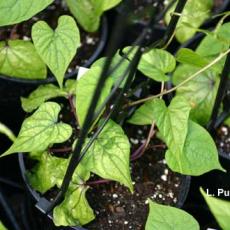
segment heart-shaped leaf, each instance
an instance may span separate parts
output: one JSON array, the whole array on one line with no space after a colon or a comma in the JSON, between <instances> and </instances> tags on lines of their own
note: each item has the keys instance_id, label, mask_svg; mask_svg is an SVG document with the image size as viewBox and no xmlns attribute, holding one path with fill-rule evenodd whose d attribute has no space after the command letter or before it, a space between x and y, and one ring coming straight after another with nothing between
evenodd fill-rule
<instances>
[{"instance_id":1,"label":"heart-shaped leaf","mask_svg":"<svg viewBox=\"0 0 230 230\"><path fill-rule=\"evenodd\" d=\"M168 52L164 50L158 49L151 49L150 51L144 52L142 56L138 66L138 70L140 71L146 76L156 81L168 81L169 79L167 75L164 74L171 72L175 69L176 63L174 56L172 55ZM129 59L132 59L134 56L136 48L135 48L133 52L131 52L128 56ZM129 51L131 47L127 47L122 51L127 54Z\"/></svg>"},{"instance_id":2,"label":"heart-shaped leaf","mask_svg":"<svg viewBox=\"0 0 230 230\"><path fill-rule=\"evenodd\" d=\"M11 0L3 1L5 0L1 1L0 2L0 16L1 14L0 21L0 26L15 24L29 19L36 14L44 9L55 0Z\"/></svg>"},{"instance_id":3,"label":"heart-shaped leaf","mask_svg":"<svg viewBox=\"0 0 230 230\"><path fill-rule=\"evenodd\" d=\"M26 119L24 121L18 136L15 140L13 144L2 156L8 155L12 153L23 152L38 152L43 151L50 145L56 143L61 143L67 140L71 136L72 132L72 127L67 124L63 123L62 122L58 123L58 115L61 109L61 108L57 103L51 102L46 102L40 106L38 110L32 115Z\"/></svg>"},{"instance_id":4,"label":"heart-shaped leaf","mask_svg":"<svg viewBox=\"0 0 230 230\"><path fill-rule=\"evenodd\" d=\"M6 43L7 42L0 42L0 73L5 75L19 78L32 79L45 79L47 73L45 64L41 59L37 53L35 49L33 44L29 41L17 40L10 40Z\"/></svg>"},{"instance_id":5,"label":"heart-shaped leaf","mask_svg":"<svg viewBox=\"0 0 230 230\"><path fill-rule=\"evenodd\" d=\"M199 225L197 221L188 213L184 211L177 208L164 205L162 205L152 202L149 198L149 208L150 206L149 214L145 228L145 230L151 230L155 229L166 230L173 230L171 229L180 230L184 230L186 225L186 230L200 230Z\"/></svg>"},{"instance_id":6,"label":"heart-shaped leaf","mask_svg":"<svg viewBox=\"0 0 230 230\"><path fill-rule=\"evenodd\" d=\"M60 87L62 87L64 76L68 66L75 55L77 49L80 45L80 36L78 28L73 18L69 16L64 15L59 18L57 28L54 30L50 28L46 22L42 21L35 23L32 28L32 38L36 49L43 61L47 64L51 71L55 76L58 82Z\"/></svg>"},{"instance_id":7,"label":"heart-shaped leaf","mask_svg":"<svg viewBox=\"0 0 230 230\"><path fill-rule=\"evenodd\" d=\"M133 192L133 187L131 179L129 167L130 157L130 145L127 137L121 127L111 120L110 120L84 157L82 161L83 166L92 172L100 176L100 177L117 181L123 184L128 187Z\"/></svg>"}]
</instances>

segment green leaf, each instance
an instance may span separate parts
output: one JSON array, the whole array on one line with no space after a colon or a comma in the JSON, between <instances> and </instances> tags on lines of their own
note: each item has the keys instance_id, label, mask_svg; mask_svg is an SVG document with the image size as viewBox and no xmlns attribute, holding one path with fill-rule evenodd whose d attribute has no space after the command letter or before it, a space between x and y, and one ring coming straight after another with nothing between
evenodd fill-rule
<instances>
[{"instance_id":1,"label":"green leaf","mask_svg":"<svg viewBox=\"0 0 230 230\"><path fill-rule=\"evenodd\" d=\"M34 1L28 0L8 0L6 1L0 1L0 16L1 14L0 21L0 26L15 24L29 19L36 14L44 9L54 1L52 0L32 0Z\"/></svg>"},{"instance_id":2,"label":"green leaf","mask_svg":"<svg viewBox=\"0 0 230 230\"><path fill-rule=\"evenodd\" d=\"M164 139L169 149L172 149L176 156L178 164L181 164L180 158L183 151L183 147L186 139L188 128L188 121L190 109L191 109L187 101L183 97L174 97L170 104L168 108L166 107L165 102L161 99L157 99L153 100L152 111L153 116L157 126L159 128L160 134Z\"/></svg>"},{"instance_id":3,"label":"green leaf","mask_svg":"<svg viewBox=\"0 0 230 230\"><path fill-rule=\"evenodd\" d=\"M47 64L51 71L55 76L57 80L60 87L62 87L64 76L69 64L74 57L77 49L80 45L80 36L78 28L73 18L65 15L58 18L58 25L55 30L51 29L48 24L44 21L40 21L34 24L32 28L32 38L36 49L43 61Z\"/></svg>"},{"instance_id":4,"label":"green leaf","mask_svg":"<svg viewBox=\"0 0 230 230\"><path fill-rule=\"evenodd\" d=\"M64 200L62 203L54 208L53 216L55 225L58 226L79 226L84 225L92 221L95 217L93 211L89 205L85 196L85 194L87 190L87 188L83 186L76 187L72 186L68 190Z\"/></svg>"},{"instance_id":5,"label":"green leaf","mask_svg":"<svg viewBox=\"0 0 230 230\"><path fill-rule=\"evenodd\" d=\"M0 220L0 230L8 230L6 228Z\"/></svg>"},{"instance_id":6,"label":"green leaf","mask_svg":"<svg viewBox=\"0 0 230 230\"><path fill-rule=\"evenodd\" d=\"M144 75L156 81L168 81L169 79L167 75L164 74L171 72L175 69L176 63L175 58L168 52L164 50L158 49L151 49L150 51L144 52L141 58L140 62L138 66L138 70L142 72ZM130 55L128 55L129 59L133 59L135 52L133 51ZM128 53L128 52L131 47L126 47L123 51L124 53Z\"/></svg>"},{"instance_id":7,"label":"green leaf","mask_svg":"<svg viewBox=\"0 0 230 230\"><path fill-rule=\"evenodd\" d=\"M71 12L77 20L80 25L87 31L90 32L95 32L99 27L100 23L100 19L104 11L108 10L112 8L122 1L120 0L83 0L85 1L79 0L66 0L68 6Z\"/></svg>"},{"instance_id":8,"label":"green leaf","mask_svg":"<svg viewBox=\"0 0 230 230\"><path fill-rule=\"evenodd\" d=\"M207 195L201 187L200 190L200 191L205 200L209 207L212 213L220 226L223 230L229 230L230 222L230 202L228 201L226 201L213 197Z\"/></svg>"},{"instance_id":9,"label":"green leaf","mask_svg":"<svg viewBox=\"0 0 230 230\"><path fill-rule=\"evenodd\" d=\"M32 153L32 155L33 159L37 159L38 163L34 166L31 172L27 172L27 176L29 180L30 183L34 189L42 193L44 193L56 185L56 186L60 187L62 183L64 177L68 166L69 164L69 159L61 158L53 156L51 156L47 151L38 153ZM80 164L76 169L74 173L72 178L71 185L80 185L85 181L89 179L90 175L89 171L84 170Z\"/></svg>"},{"instance_id":10,"label":"green leaf","mask_svg":"<svg viewBox=\"0 0 230 230\"><path fill-rule=\"evenodd\" d=\"M190 39L196 32L196 28L199 28L205 21L207 19L210 17L211 10L213 6L213 0L201 0L203 1L197 0L189 0L191 1L187 1L187 2L177 25L176 33L176 37L179 42L182 43ZM171 9L167 11L165 18L166 24L169 24L171 17L171 15L174 11L177 3L175 3L173 7L169 8Z\"/></svg>"},{"instance_id":11,"label":"green leaf","mask_svg":"<svg viewBox=\"0 0 230 230\"><path fill-rule=\"evenodd\" d=\"M51 102L46 102L40 106L38 110L34 112L31 116L25 119L23 123L20 131L18 136L15 140L13 144L2 156L8 155L12 153L23 152L37 152L45 150L49 145L56 143L61 143L69 139L72 133L72 127L67 124L60 122L58 124L58 115L61 109L57 103Z\"/></svg>"},{"instance_id":12,"label":"green leaf","mask_svg":"<svg viewBox=\"0 0 230 230\"><path fill-rule=\"evenodd\" d=\"M207 35L204 39L203 38L196 50L196 53L204 57L213 56L217 55L222 52L226 51L229 47L230 43L230 38L229 40L230 35L229 30L230 32L230 23L225 23L216 31L211 35Z\"/></svg>"},{"instance_id":13,"label":"green leaf","mask_svg":"<svg viewBox=\"0 0 230 230\"><path fill-rule=\"evenodd\" d=\"M182 48L177 52L176 59L177 61L181 63L186 64L192 65L198 67L203 67L209 63L205 58L196 53L192 50L187 48Z\"/></svg>"},{"instance_id":14,"label":"green leaf","mask_svg":"<svg viewBox=\"0 0 230 230\"><path fill-rule=\"evenodd\" d=\"M31 79L45 79L47 74L46 67L44 63L40 58L35 49L33 44L29 41L17 40L10 40L6 43L7 42L0 42L0 73L8 76L20 78Z\"/></svg>"},{"instance_id":15,"label":"green leaf","mask_svg":"<svg viewBox=\"0 0 230 230\"><path fill-rule=\"evenodd\" d=\"M85 193L86 189L83 184L88 180L90 176L90 172L86 170L79 164L74 173L68 190L65 196L65 200L58 206L54 210L54 221L56 225L60 225L75 226L81 224L86 224L94 218L93 213L87 202L85 198ZM34 153L32 154L34 158L38 160L38 162L35 166L31 171L32 172L27 172L27 176L32 187L38 191L42 193L46 192L56 185L56 186L60 188L69 163L70 158L68 159L60 158L52 156L46 152Z\"/></svg>"},{"instance_id":16,"label":"green leaf","mask_svg":"<svg viewBox=\"0 0 230 230\"><path fill-rule=\"evenodd\" d=\"M216 169L224 171L219 162L218 157L218 152L215 143L210 135L203 127L192 121L189 121L188 131L186 139L183 150L184 151L180 154L172 149L167 150L165 158L167 163L172 170L183 174L197 176L201 175L211 170ZM177 153L179 156L179 160L178 162Z\"/></svg>"},{"instance_id":17,"label":"green leaf","mask_svg":"<svg viewBox=\"0 0 230 230\"><path fill-rule=\"evenodd\" d=\"M73 79L69 79L65 82L65 86L64 88L65 92L69 95L75 95L76 91L76 89L77 81Z\"/></svg>"},{"instance_id":18,"label":"green leaf","mask_svg":"<svg viewBox=\"0 0 230 230\"><path fill-rule=\"evenodd\" d=\"M80 126L82 126L87 113L98 82L102 69L102 68L95 66L97 67L92 68L89 70L78 80L76 90L76 111L78 118ZM106 81L102 90L100 98L98 102L97 107L98 108L102 105L104 101L109 94L113 83L112 77L108 77Z\"/></svg>"},{"instance_id":19,"label":"green leaf","mask_svg":"<svg viewBox=\"0 0 230 230\"><path fill-rule=\"evenodd\" d=\"M49 152L44 152L39 154L41 154L39 161L36 165L32 170L32 172L27 172L27 176L32 187L36 190L42 193L44 193L59 183L61 183L64 177L67 166L69 161L67 159L55 157L47 153Z\"/></svg>"},{"instance_id":20,"label":"green leaf","mask_svg":"<svg viewBox=\"0 0 230 230\"><path fill-rule=\"evenodd\" d=\"M174 171L187 175L200 175L213 169L218 169L223 170L218 160L218 153L214 142L208 132L201 127L197 124L189 120L189 116L190 108L187 101L182 97L176 95L167 109L166 105L162 99L157 99L153 100L152 105L152 114L160 133L160 135L168 146L168 149L166 153L166 161L169 167Z\"/></svg>"},{"instance_id":21,"label":"green leaf","mask_svg":"<svg viewBox=\"0 0 230 230\"><path fill-rule=\"evenodd\" d=\"M13 133L7 126L0 122L0 133L4 134L5 135L12 141L16 140L15 139L15 137Z\"/></svg>"},{"instance_id":22,"label":"green leaf","mask_svg":"<svg viewBox=\"0 0 230 230\"><path fill-rule=\"evenodd\" d=\"M83 166L92 172L98 175L103 178L117 181L126 186L133 192L133 187L131 179L129 167L130 157L130 145L127 137L121 127L111 120L110 120L105 127L97 139L90 148L86 154L82 161Z\"/></svg>"},{"instance_id":23,"label":"green leaf","mask_svg":"<svg viewBox=\"0 0 230 230\"><path fill-rule=\"evenodd\" d=\"M64 91L58 87L52 84L46 84L48 85L43 85L39 86L36 90L31 93L28 98L23 98L22 96L21 101L23 110L27 112L31 112L36 109L43 103L48 100L57 97L66 97L68 94Z\"/></svg>"},{"instance_id":24,"label":"green leaf","mask_svg":"<svg viewBox=\"0 0 230 230\"><path fill-rule=\"evenodd\" d=\"M173 230L171 229L180 230L184 230L186 225L186 230L200 230L199 225L197 221L188 213L184 211L177 208L164 205L162 205L152 202L149 198L149 205L150 209L149 214L145 228L145 230L151 230L155 229L166 230Z\"/></svg>"},{"instance_id":25,"label":"green leaf","mask_svg":"<svg viewBox=\"0 0 230 230\"><path fill-rule=\"evenodd\" d=\"M202 125L206 125L210 118L214 104L218 88L219 82L218 74L211 70L208 70L198 75L196 78L195 78L190 81L177 89L176 94L179 96L185 97L191 105L192 109L190 114L190 118L195 121ZM176 70L173 75L172 79L174 84L177 85L199 70L200 69L193 66L185 65L180 65Z\"/></svg>"},{"instance_id":26,"label":"green leaf","mask_svg":"<svg viewBox=\"0 0 230 230\"><path fill-rule=\"evenodd\" d=\"M118 53L116 54L115 54L112 60L112 62L110 66L110 71L114 69L115 69L110 75L114 80L115 83L121 78L129 66L129 61L125 59L123 59ZM106 57L103 57L99 59L91 66L94 67L98 66L102 68L103 68L104 64L107 59ZM124 86L125 82L124 80L120 86L121 89ZM122 63L118 66L120 67L115 68L120 62Z\"/></svg>"},{"instance_id":27,"label":"green leaf","mask_svg":"<svg viewBox=\"0 0 230 230\"><path fill-rule=\"evenodd\" d=\"M152 100L145 102L143 105L138 108L132 116L127 122L132 124L139 125L151 125L153 122L154 121L153 108L155 106L155 102Z\"/></svg>"},{"instance_id":28,"label":"green leaf","mask_svg":"<svg viewBox=\"0 0 230 230\"><path fill-rule=\"evenodd\" d=\"M217 38L215 36L207 35L200 43L195 52L201 56L206 57L216 55L220 54L219 53L228 49L228 46L227 46Z\"/></svg>"}]
</instances>

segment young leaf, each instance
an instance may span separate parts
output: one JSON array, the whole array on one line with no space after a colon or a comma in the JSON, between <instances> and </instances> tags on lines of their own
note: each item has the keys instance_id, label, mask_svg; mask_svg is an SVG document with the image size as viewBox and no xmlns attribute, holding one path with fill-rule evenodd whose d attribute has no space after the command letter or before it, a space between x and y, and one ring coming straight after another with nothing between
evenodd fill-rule
<instances>
[{"instance_id":1,"label":"young leaf","mask_svg":"<svg viewBox=\"0 0 230 230\"><path fill-rule=\"evenodd\" d=\"M129 65L129 61L125 59L123 59L118 53L113 57L112 62L110 67L110 71L114 69L115 69L110 75L114 80L115 84L121 78L127 69ZM103 68L104 65L107 58L105 57L103 57L99 59L91 66L93 67L98 66L102 68ZM124 86L125 82L124 80L120 86L122 88ZM122 61L119 67L115 68L120 62L121 61Z\"/></svg>"},{"instance_id":2,"label":"young leaf","mask_svg":"<svg viewBox=\"0 0 230 230\"><path fill-rule=\"evenodd\" d=\"M33 188L41 193L44 193L56 185L58 187L62 186L61 185L69 163L69 159L60 158L58 157L52 156L45 151L45 152L36 153L32 153L33 160L37 158L38 162L32 170L31 172L27 172L27 176L29 180L29 181ZM80 164L75 171L71 182L71 185L80 185L85 181L89 179L90 175L89 171L84 170Z\"/></svg>"},{"instance_id":3,"label":"young leaf","mask_svg":"<svg viewBox=\"0 0 230 230\"><path fill-rule=\"evenodd\" d=\"M129 167L130 155L130 145L127 137L121 127L111 120L110 120L84 157L82 161L83 166L92 172L100 176L100 177L117 181L126 186L133 192L133 187L131 179Z\"/></svg>"},{"instance_id":4,"label":"young leaf","mask_svg":"<svg viewBox=\"0 0 230 230\"><path fill-rule=\"evenodd\" d=\"M29 41L17 40L10 40L6 43L7 42L0 42L0 73L5 75L19 78L32 79L45 79L47 73L45 64L41 59L37 53L35 49L33 44Z\"/></svg>"},{"instance_id":5,"label":"young leaf","mask_svg":"<svg viewBox=\"0 0 230 230\"><path fill-rule=\"evenodd\" d=\"M184 64L189 64L198 67L203 67L209 63L206 59L198 54L192 50L187 48L182 48L177 52L176 59L177 61Z\"/></svg>"},{"instance_id":6,"label":"young leaf","mask_svg":"<svg viewBox=\"0 0 230 230\"><path fill-rule=\"evenodd\" d=\"M63 158L60 158L52 156L47 152L43 152L40 157L39 161L36 165L32 170L32 173L30 172L27 173L27 176L32 187L36 190L42 193L44 193L59 183L61 183L64 177L66 169L68 164L68 160Z\"/></svg>"},{"instance_id":7,"label":"young leaf","mask_svg":"<svg viewBox=\"0 0 230 230\"><path fill-rule=\"evenodd\" d=\"M203 1L197 0L191 0L186 2L186 4L178 23L176 31L176 37L180 43L182 43L186 41L192 37L196 32L196 28L199 28L205 20L209 18L211 10L213 6L213 0L201 0ZM171 9L167 11L165 18L166 23L169 24L171 18L171 14L175 11L176 2L172 8L171 6ZM190 27L187 25L191 25Z\"/></svg>"},{"instance_id":8,"label":"young leaf","mask_svg":"<svg viewBox=\"0 0 230 230\"><path fill-rule=\"evenodd\" d=\"M175 69L176 63L175 58L169 52L159 49L151 49L150 51L144 52L141 58L140 62L138 66L138 70L148 77L156 81L167 81L170 79L164 74L171 72ZM129 59L132 59L135 53L136 52L130 52L132 53L128 55ZM123 51L124 53L128 53L128 52L131 47L126 47Z\"/></svg>"},{"instance_id":9,"label":"young leaf","mask_svg":"<svg viewBox=\"0 0 230 230\"><path fill-rule=\"evenodd\" d=\"M40 21L34 24L32 28L32 38L36 49L43 61L47 64L51 71L55 76L57 80L60 87L62 87L64 76L68 66L75 55L77 49L80 45L80 36L78 28L73 18L69 16L63 15L58 20L58 25L55 30L51 29L45 21Z\"/></svg>"},{"instance_id":10,"label":"young leaf","mask_svg":"<svg viewBox=\"0 0 230 230\"><path fill-rule=\"evenodd\" d=\"M39 86L36 90L31 93L28 98L21 98L22 108L27 112L31 112L36 109L43 103L48 100L52 98L59 97L66 97L68 94L63 90L56 86L52 84L46 84L48 85L43 85Z\"/></svg>"},{"instance_id":11,"label":"young leaf","mask_svg":"<svg viewBox=\"0 0 230 230\"><path fill-rule=\"evenodd\" d=\"M230 222L230 202L228 201L226 201L213 197L207 195L201 187L200 190L200 191L205 200L209 207L212 213L220 226L223 230L229 230Z\"/></svg>"},{"instance_id":12,"label":"young leaf","mask_svg":"<svg viewBox=\"0 0 230 230\"><path fill-rule=\"evenodd\" d=\"M61 143L67 140L71 136L72 132L72 128L67 124L60 122L58 124L58 115L61 109L61 108L57 103L51 102L47 102L42 104L36 112L29 117L25 119L23 123L20 131L18 136L15 140L13 144L2 156L8 155L12 153L23 152L31 152L42 151L46 149L50 145L56 143Z\"/></svg>"},{"instance_id":13,"label":"young leaf","mask_svg":"<svg viewBox=\"0 0 230 230\"><path fill-rule=\"evenodd\" d=\"M189 102L192 108L190 115L190 118L195 121L202 125L206 125L210 118L215 100L218 88L219 82L218 74L212 70L208 70L198 75L196 78L195 78L184 85L178 88L176 92L178 96L185 97ZM200 69L193 66L185 65L180 65L176 70L173 75L172 79L174 84L177 85L199 70Z\"/></svg>"},{"instance_id":14,"label":"young leaf","mask_svg":"<svg viewBox=\"0 0 230 230\"><path fill-rule=\"evenodd\" d=\"M87 187L81 186L78 187L74 186L70 186L65 197L64 201L59 205L54 208L53 216L55 225L58 226L79 226L84 225L92 221L95 217L93 211L89 205L87 200L85 196L86 190L87 192Z\"/></svg>"},{"instance_id":15,"label":"young leaf","mask_svg":"<svg viewBox=\"0 0 230 230\"><path fill-rule=\"evenodd\" d=\"M90 105L94 92L101 74L102 68L98 67L93 67L84 74L78 81L76 89L76 111L80 125L81 126L82 126ZM102 90L100 98L97 105L97 109L104 102L105 98L109 95L113 82L112 78L109 77L106 81Z\"/></svg>"},{"instance_id":16,"label":"young leaf","mask_svg":"<svg viewBox=\"0 0 230 230\"><path fill-rule=\"evenodd\" d=\"M201 175L214 169L218 169L224 171L219 162L218 157L218 152L215 143L210 135L203 127L192 121L189 121L188 131L186 139L183 150L181 154L175 151L174 152L174 148L168 150L165 157L167 163L172 170L183 174L197 176ZM177 154L180 156L178 160Z\"/></svg>"},{"instance_id":17,"label":"young leaf","mask_svg":"<svg viewBox=\"0 0 230 230\"><path fill-rule=\"evenodd\" d=\"M76 89L77 81L73 79L69 79L65 82L65 86L64 88L65 92L69 95L75 95L76 91Z\"/></svg>"},{"instance_id":18,"label":"young leaf","mask_svg":"<svg viewBox=\"0 0 230 230\"><path fill-rule=\"evenodd\" d=\"M149 209L149 214L145 228L145 230L154 230L152 229L169 230L173 229L180 230L184 230L186 225L186 230L200 230L199 225L197 221L188 213L184 211L177 208L164 205L162 205L152 202L149 198L149 205L150 211Z\"/></svg>"},{"instance_id":19,"label":"young leaf","mask_svg":"<svg viewBox=\"0 0 230 230\"><path fill-rule=\"evenodd\" d=\"M8 0L6 1L0 1L0 16L1 14L0 21L0 26L15 24L29 19L36 14L44 9L55 0L32 0L34 1L28 0Z\"/></svg>"},{"instance_id":20,"label":"young leaf","mask_svg":"<svg viewBox=\"0 0 230 230\"><path fill-rule=\"evenodd\" d=\"M99 29L101 15L102 15L104 11L108 10L113 7L117 5L122 0L83 0L85 1L79 0L66 0L68 6L71 12L77 20L78 22L86 31L90 32L94 32Z\"/></svg>"}]
</instances>

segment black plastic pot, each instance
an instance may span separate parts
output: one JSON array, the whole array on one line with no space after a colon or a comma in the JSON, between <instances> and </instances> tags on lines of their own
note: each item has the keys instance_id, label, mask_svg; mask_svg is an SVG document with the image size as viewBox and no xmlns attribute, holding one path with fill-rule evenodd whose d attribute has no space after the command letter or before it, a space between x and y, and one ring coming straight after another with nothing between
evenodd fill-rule
<instances>
[{"instance_id":1,"label":"black plastic pot","mask_svg":"<svg viewBox=\"0 0 230 230\"><path fill-rule=\"evenodd\" d=\"M25 184L30 194L34 198L35 202L37 202L41 199L44 199L44 202L50 202L43 198L42 198L41 194L35 191L30 185L27 178L26 177L26 169L24 159L24 154L20 153L18 155L19 165L21 172L22 177ZM191 177L189 176L184 176L183 175L182 180L180 187L181 187L178 197L178 200L176 204L176 207L181 208L184 204L189 192L190 188ZM80 227L70 227L70 229L81 230L87 230L87 229ZM51 220L52 218L52 214L49 214L48 216ZM39 208L41 212L46 213L40 208Z\"/></svg>"},{"instance_id":2,"label":"black plastic pot","mask_svg":"<svg viewBox=\"0 0 230 230\"><path fill-rule=\"evenodd\" d=\"M4 75L0 75L0 105L4 110L5 111L9 110L9 107L18 107L18 104L20 104L20 100L19 100L21 96L26 96L32 91L42 84L53 83L57 82L56 81L55 77L50 73L49 72L47 79L41 80L33 80L10 77ZM100 41L97 47L97 48L92 55L84 65L84 67L89 67L99 56L102 52L106 44L107 39L108 35L108 27L107 18L103 16L102 24L100 30ZM65 75L65 79L67 79L73 77L77 75L78 70L74 70L74 71Z\"/></svg>"},{"instance_id":3,"label":"black plastic pot","mask_svg":"<svg viewBox=\"0 0 230 230\"><path fill-rule=\"evenodd\" d=\"M107 40L108 34L108 27L107 18L104 16L102 20L101 26L100 29L100 41L96 49L92 55L83 66L84 67L89 67L98 57L101 53L105 46ZM49 73L47 77L47 79L41 80L22 79L22 78L9 77L4 75L0 75L0 79L6 80L8 81L26 84L38 85L43 84L51 83L56 82L56 80L52 73ZM69 73L68 72L65 76L65 79L72 78L70 77L76 76L76 75L78 71L77 69Z\"/></svg>"}]
</instances>

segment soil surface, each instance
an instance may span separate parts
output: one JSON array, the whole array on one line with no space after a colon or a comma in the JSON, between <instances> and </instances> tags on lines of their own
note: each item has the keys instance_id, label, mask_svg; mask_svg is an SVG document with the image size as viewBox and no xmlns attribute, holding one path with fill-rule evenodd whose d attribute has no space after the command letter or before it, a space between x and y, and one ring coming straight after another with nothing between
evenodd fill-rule
<instances>
[{"instance_id":1,"label":"soil surface","mask_svg":"<svg viewBox=\"0 0 230 230\"><path fill-rule=\"evenodd\" d=\"M37 21L42 20L46 21L54 30L57 25L58 18L62 15L72 15L68 10L67 6L63 4L63 1L57 0L49 6L44 10L29 20L13 26L6 26L0 28L0 41L6 41L10 39L16 39L31 40L31 28ZM86 32L79 26L81 39L81 47L78 49L77 54L71 63L68 72L72 71L79 66L84 65L87 61L92 55L95 51L98 46L100 39L100 33L98 32L94 33L90 33Z\"/></svg>"},{"instance_id":2,"label":"soil surface","mask_svg":"<svg viewBox=\"0 0 230 230\"><path fill-rule=\"evenodd\" d=\"M136 230L140 230L144 229L148 214L148 198L159 203L172 206L176 206L178 200L179 192L181 188L180 184L182 179L181 175L173 172L168 168L164 159L165 150L165 145L158 139L154 138L151 142L148 148L142 157L132 162L131 165L132 178L134 187L134 192L132 195L127 188L117 183L113 182L106 184L94 185L88 190L87 197L91 206L95 211L96 219L85 227L91 230L112 230L126 230L131 229ZM133 145L133 149L143 141L143 130L137 128L137 133L130 136L130 141Z\"/></svg>"},{"instance_id":3,"label":"soil surface","mask_svg":"<svg viewBox=\"0 0 230 230\"><path fill-rule=\"evenodd\" d=\"M226 126L221 126L217 131L217 135L216 142L218 149L222 150L220 151L226 154L230 157L230 127L225 125Z\"/></svg>"}]
</instances>

